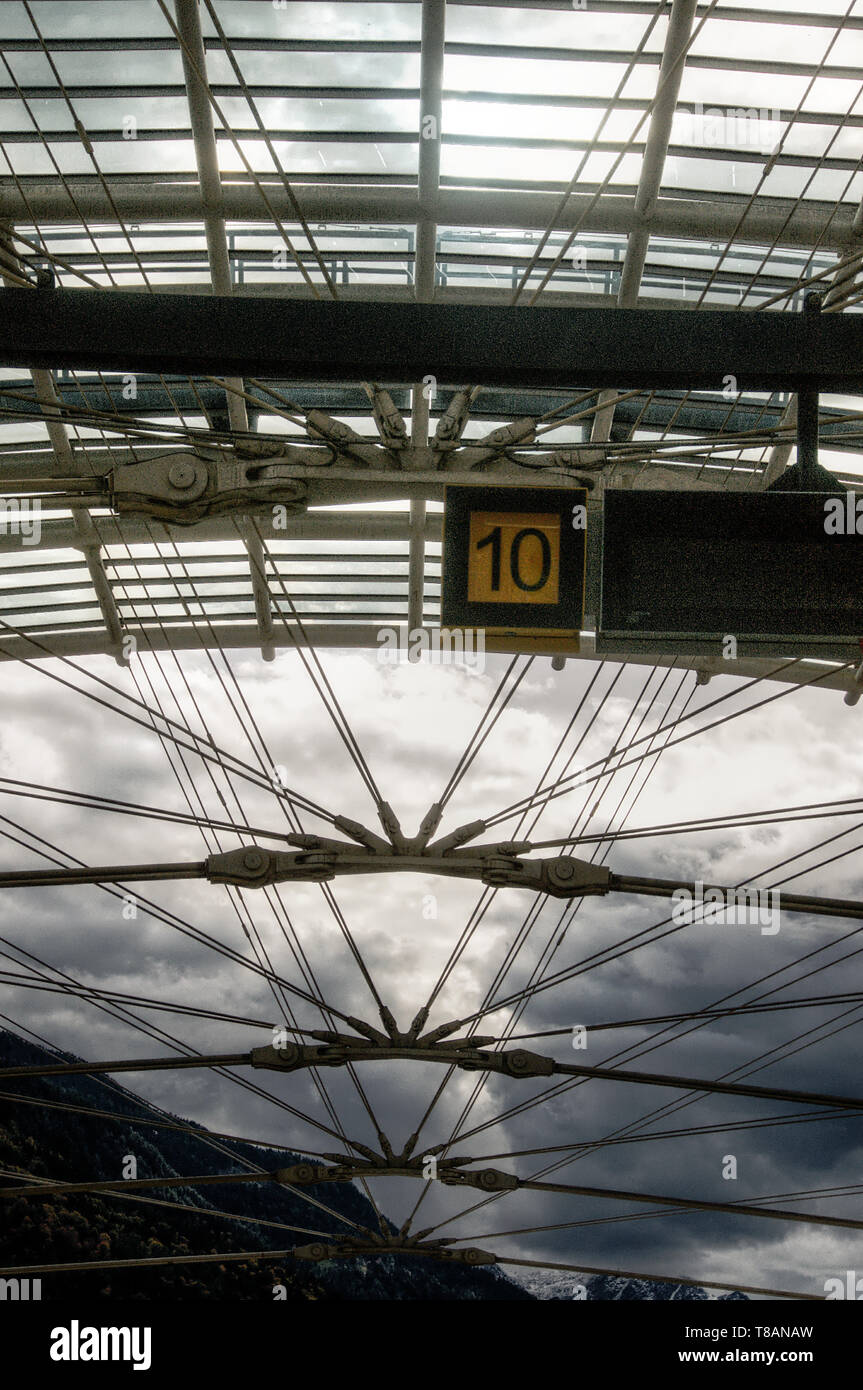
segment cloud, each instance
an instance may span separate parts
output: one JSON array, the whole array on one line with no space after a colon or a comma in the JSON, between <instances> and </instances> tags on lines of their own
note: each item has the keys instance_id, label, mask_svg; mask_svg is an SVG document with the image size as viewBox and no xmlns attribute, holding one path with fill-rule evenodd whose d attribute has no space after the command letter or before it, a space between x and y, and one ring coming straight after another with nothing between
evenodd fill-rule
<instances>
[{"instance_id":1,"label":"cloud","mask_svg":"<svg viewBox=\"0 0 863 1390\"><path fill-rule=\"evenodd\" d=\"M839 1006L718 1020L707 1027L647 1025L590 1034L586 1052L571 1049L572 1026L650 1017L751 999L779 985L787 998L853 988L854 966L830 963L857 944L830 946L855 927L847 920L786 913L775 937L744 927L694 926L672 932L668 899L611 894L573 904L506 888L495 894L436 1000L429 1026L474 1013L490 997L499 1001L560 970L569 977L533 997L519 1017L504 1008L479 1020L479 1031L497 1033L512 1016L514 1034L561 1030L521 1044L559 1059L707 1077L753 1075L757 1084L855 1093L854 1027L840 1033ZM852 1264L850 1234L715 1213L648 1215L650 1208L574 1195L522 1191L445 1226L510 1253L805 1288ZM650 762L616 773L590 828L644 826L854 794L858 756L836 757L836 740L852 723L835 693L791 691L787 697L665 753L629 811ZM203 804L210 814L284 832L288 828L273 795L212 769L115 713L50 680L42 666L4 669L7 723L0 745L1 775L184 811ZM89 984L278 1022L290 1007L301 1026L320 1027L322 1014L144 910L124 919L122 902L97 886L6 890L2 930L21 969L23 950ZM453 1153L469 1152L526 1177L561 1161L561 1153L505 1157L517 1151L806 1113L807 1108L598 1081L510 1080L457 1073L420 1131L419 1148L443 1141L462 1120ZM167 711L257 769L248 734L260 729L262 761L283 762L295 791L379 830L372 799L295 654L266 667L246 655L229 656L248 707L228 703L224 668L185 652L159 670L148 656L142 663ZM560 1183L739 1202L854 1181L863 1136L854 1117L769 1128L732 1129L583 1149L549 1177ZM323 654L328 677L378 784L409 835L440 794L505 668L495 657L483 677L427 664L383 668L371 653ZM380 1024L367 983L318 884L288 884L269 896L183 880L139 885L138 893L250 960L268 958L280 976L349 1013ZM431 992L483 895L482 884L413 873L336 878L334 899L379 994L405 1028ZM516 802L536 787L594 674L589 664L571 661L559 676L537 660L519 687L449 805L440 833ZM0 826L32 847L4 840L4 866L38 866L35 835L88 863L178 863L251 838L4 794ZM773 881L774 865L799 852L806 867L829 854L809 847L840 830L831 853L855 843L849 820L775 825L770 833L716 831L620 841L604 858L615 872L716 882ZM170 1054L172 1038L204 1053L246 1050L267 1040L266 1030L134 1009L159 1036L141 1036L123 1018L62 996L4 986L7 1016L58 1045L93 1059ZM200 1070L125 1078L143 1097L216 1128L327 1150L339 1141L225 1078ZM417 1126L445 1075L440 1065L381 1061L358 1068L374 1121L344 1068L319 1073L348 1134L374 1145L379 1122L397 1149ZM579 767L655 727L672 687L649 710L643 672L627 671L598 716L573 765ZM331 1125L312 1074L237 1073L324 1125ZM582 787L547 804L532 838L566 834L599 793ZM792 882L810 892L859 894L858 859L853 855ZM422 1203L422 1225L445 1220L482 1197L432 1184ZM562 768L612 680L607 668L581 709L551 773ZM380 1180L374 1195L396 1221L407 1215L418 1195L415 1184ZM79 665L133 694L129 676L100 658ZM849 1200L790 1197L785 1205L836 1214ZM50 668L120 707L120 697L57 665ZM724 680L697 694L704 703L736 687ZM514 818L480 838L490 840L517 832ZM716 710L736 709L761 692L749 690ZM721 1176L727 1155L737 1157L737 1180ZM589 858L597 848L588 842L573 851ZM514 963L508 957L533 922ZM522 1109L549 1090L555 1099ZM535 1230L575 1221L572 1230ZM307 815L304 828L328 832Z\"/></svg>"}]
</instances>

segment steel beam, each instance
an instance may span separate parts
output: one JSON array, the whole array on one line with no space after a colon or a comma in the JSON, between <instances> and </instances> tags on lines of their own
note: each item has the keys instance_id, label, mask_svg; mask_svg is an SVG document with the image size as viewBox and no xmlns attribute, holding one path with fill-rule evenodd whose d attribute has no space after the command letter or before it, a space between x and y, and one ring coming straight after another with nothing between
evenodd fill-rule
<instances>
[{"instance_id":1,"label":"steel beam","mask_svg":"<svg viewBox=\"0 0 863 1390\"><path fill-rule=\"evenodd\" d=\"M588 373L598 386L719 390L728 372L736 377L739 390L815 390L843 394L863 391L863 315L833 314L813 323L808 316L786 313L710 312L544 308L250 300L153 294L145 297L121 290L1 290L0 364L27 368L56 366L117 371L283 376L309 382L369 380L409 384L432 372L440 383L570 387Z\"/></svg>"},{"instance_id":2,"label":"steel beam","mask_svg":"<svg viewBox=\"0 0 863 1390\"><path fill-rule=\"evenodd\" d=\"M284 527L274 531L269 513L258 519L258 525L265 541L326 541L361 544L365 541L409 542L410 528L407 514L375 512L359 518L355 513L336 517L328 510L287 517ZM121 517L96 515L91 519L103 547L125 547L130 544L150 545L173 542L179 544L237 541L236 528L230 515L200 521L194 527L176 526L131 515ZM75 550L77 542L76 530L68 521L43 520L40 546L30 548L35 554L42 550ZM440 542L442 534L442 514L432 512L426 519L426 540ZM0 554L21 553L20 541L17 536L0 534Z\"/></svg>"},{"instance_id":3,"label":"steel beam","mask_svg":"<svg viewBox=\"0 0 863 1390\"><path fill-rule=\"evenodd\" d=\"M757 246L796 246L845 251L853 240L854 205L836 209L834 203L764 197L746 214L745 243ZM110 203L99 183L70 180L76 202L88 222L115 224L117 213L127 222L200 222L201 204L198 183L112 182ZM422 214L416 189L408 187L296 183L295 188L309 222L394 225L414 225ZM555 216L560 192L443 189L439 195L438 220L444 226L545 230ZM743 198L658 198L650 228L654 236L722 240L739 235L740 216L747 203ZM54 184L27 184L25 199L15 186L5 185L0 192L0 218L30 226L34 218L41 227L71 222L68 195ZM571 197L557 223L559 229L629 234L634 228L633 202L629 197L607 193L592 210L590 195ZM271 224L271 217L254 184L228 181L223 186L222 213L230 221ZM261 179L274 210L288 221L294 216L284 188L270 177Z\"/></svg>"},{"instance_id":4,"label":"steel beam","mask_svg":"<svg viewBox=\"0 0 863 1390\"><path fill-rule=\"evenodd\" d=\"M721 670L712 670L709 659L697 656L687 657L630 652L623 654L603 654L603 660L631 665L701 671L711 675L745 678L760 678L803 686L820 677L814 689L850 691L854 688L854 671L837 667L832 672L824 662L805 659L792 663L765 658L750 658L721 662ZM136 625L129 629L141 652L208 648L229 650L258 647L259 639L256 626L248 623L214 624L177 624L167 628L153 625ZM284 651L313 644L315 649L330 648L381 650L381 630L393 625L384 615L378 624L361 623L351 624L304 620L305 633L295 626L276 625L275 642ZM25 659L36 661L59 655L86 655L105 651L104 634L96 632L69 632L38 636L39 648L20 637L0 635L0 661ZM589 633L580 653L567 654L567 661L597 661ZM502 638L493 650L506 654L520 649ZM486 651L492 653L492 638L486 638Z\"/></svg>"},{"instance_id":5,"label":"steel beam","mask_svg":"<svg viewBox=\"0 0 863 1390\"><path fill-rule=\"evenodd\" d=\"M658 80L658 87L648 132L633 211L634 226L629 236L621 274L617 303L619 308L633 308L637 303L650 240L651 219L658 199L682 77L696 9L696 0L674 0ZM606 393L602 408L594 417L591 432L592 441L610 440L615 407L607 403L611 393Z\"/></svg>"},{"instance_id":6,"label":"steel beam","mask_svg":"<svg viewBox=\"0 0 863 1390\"><path fill-rule=\"evenodd\" d=\"M437 209L440 186L440 157L442 134L442 83L445 37L445 0L423 0L421 35L421 76L418 172L418 198L422 214L417 221L414 269L414 291L417 303L432 303L435 295ZM426 505L423 498L411 498L411 527L408 606L408 631L413 632L423 627ZM411 442L414 447L423 448L428 444L430 401L421 381L413 384L411 399Z\"/></svg>"},{"instance_id":7,"label":"steel beam","mask_svg":"<svg viewBox=\"0 0 863 1390\"><path fill-rule=\"evenodd\" d=\"M381 282L372 284L362 283L339 285L339 302L413 303L416 299L413 284L398 285ZM484 304L505 306L511 304L512 290L504 286L462 286L449 284L436 286L435 302L470 305ZM245 282L234 289L236 297L309 300L308 287L303 283L262 282ZM557 284L546 302L557 307L578 308L616 308L616 297L597 291L576 292L562 288L564 281ZM211 293L209 285L186 281L160 285L160 293L205 296ZM673 296L651 296L650 306L659 309L678 309L694 312L694 305ZM727 293L729 303L739 300L740 287L732 287ZM710 312L723 306L705 302L697 312ZM147 293L146 286L125 286L129 293Z\"/></svg>"},{"instance_id":8,"label":"steel beam","mask_svg":"<svg viewBox=\"0 0 863 1390\"><path fill-rule=\"evenodd\" d=\"M860 201L853 221L851 243L840 267L832 277L830 287L823 300L823 308L828 311L854 281L863 264L863 200ZM761 489L766 489L782 475L788 465L793 446L791 440L773 446L761 479ZM789 402L779 423L784 426L796 426L798 419L798 399L796 394ZM846 259L849 251L852 258Z\"/></svg>"},{"instance_id":9,"label":"steel beam","mask_svg":"<svg viewBox=\"0 0 863 1390\"><path fill-rule=\"evenodd\" d=\"M206 62L198 11L198 0L175 0L177 25L182 41L182 59L200 186L211 279L214 293L229 297L233 291L225 223L222 213L222 187L218 164L218 155L211 106L207 89ZM274 659L272 610L267 582L263 552L258 535L248 518L240 517L238 524L248 557L254 603L261 641L261 655L266 662ZM245 401L239 393L244 389L241 377L227 380L227 411L232 430L244 433L250 429Z\"/></svg>"},{"instance_id":10,"label":"steel beam","mask_svg":"<svg viewBox=\"0 0 863 1390\"><path fill-rule=\"evenodd\" d=\"M440 179L442 100L442 78L444 59L445 21L445 0L423 0L422 15L421 82L418 175L418 200L420 215L417 220L417 241L414 279L417 300L430 303L434 293L435 257Z\"/></svg>"},{"instance_id":11,"label":"steel beam","mask_svg":"<svg viewBox=\"0 0 863 1390\"><path fill-rule=\"evenodd\" d=\"M85 506L75 506L71 508L74 537L73 547L82 552L89 575L105 625L107 638L104 647L121 667L129 664L123 645L123 625L110 582L104 568L101 552L101 543L89 512ZM60 404L50 370L44 367L30 369L36 398L42 408L47 433L52 447L54 469L59 474L86 474L88 470L82 458L74 453L66 426L58 417Z\"/></svg>"}]
</instances>

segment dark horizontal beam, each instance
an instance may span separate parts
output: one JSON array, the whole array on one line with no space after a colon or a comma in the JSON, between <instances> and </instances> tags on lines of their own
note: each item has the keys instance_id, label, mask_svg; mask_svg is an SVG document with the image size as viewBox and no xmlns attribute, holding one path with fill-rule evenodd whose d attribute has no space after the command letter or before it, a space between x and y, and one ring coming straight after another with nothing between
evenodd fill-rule
<instances>
[{"instance_id":1,"label":"dark horizontal beam","mask_svg":"<svg viewBox=\"0 0 863 1390\"><path fill-rule=\"evenodd\" d=\"M114 291L5 288L0 317L0 366L292 377L298 381L411 383L431 373L441 385L474 383L526 387L570 387L588 377L599 387L721 389L733 377L733 390L816 390L824 392L863 392L863 315L814 315L720 311L509 307L235 298Z\"/></svg>"}]
</instances>

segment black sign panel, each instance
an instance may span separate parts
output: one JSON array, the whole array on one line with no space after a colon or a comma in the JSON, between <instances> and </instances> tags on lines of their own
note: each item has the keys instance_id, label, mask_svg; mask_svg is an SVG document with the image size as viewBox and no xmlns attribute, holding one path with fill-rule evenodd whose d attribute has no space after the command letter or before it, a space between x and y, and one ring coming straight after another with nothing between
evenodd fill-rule
<instances>
[{"instance_id":1,"label":"black sign panel","mask_svg":"<svg viewBox=\"0 0 863 1390\"><path fill-rule=\"evenodd\" d=\"M570 634L573 638L575 651L583 616L587 492L583 489L543 488L515 486L448 486L445 497L441 624L445 627L466 627L531 636Z\"/></svg>"},{"instance_id":2,"label":"black sign panel","mask_svg":"<svg viewBox=\"0 0 863 1390\"><path fill-rule=\"evenodd\" d=\"M603 638L634 638L655 643L655 649L684 651L686 640L720 640L727 634L806 645L833 639L854 644L863 636L863 495L782 492L752 493L611 490L605 494L599 648Z\"/></svg>"}]
</instances>

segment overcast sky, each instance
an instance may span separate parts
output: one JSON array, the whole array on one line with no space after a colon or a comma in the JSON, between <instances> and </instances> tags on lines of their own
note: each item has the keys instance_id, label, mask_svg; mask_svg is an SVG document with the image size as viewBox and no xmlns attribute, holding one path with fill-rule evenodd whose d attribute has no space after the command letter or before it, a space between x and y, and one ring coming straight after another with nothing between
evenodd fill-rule
<instances>
[{"instance_id":1,"label":"overcast sky","mask_svg":"<svg viewBox=\"0 0 863 1390\"><path fill-rule=\"evenodd\" d=\"M634 768L619 772L587 830L640 826L855 796L860 786L859 712L846 708L840 695L761 683L692 722L696 725L783 690L781 699L664 753L645 782L645 764L614 817ZM784 972L739 999L784 983L786 997L853 989L860 973L856 959L795 985L797 974L858 947L853 921L782 913L779 933L763 935L756 926L694 925L536 996L515 1030L520 1033L707 1007L769 973ZM2 935L81 981L275 1021L282 1017L265 982L140 910L132 921L103 889L87 887L6 891ZM324 654L324 664L380 788L410 834L440 792L504 669L495 657L483 676L448 667L379 665L372 653ZM491 1248L554 1259L807 1289L854 1265L852 1234L728 1216L641 1218L494 1240ZM607 1147L562 1169L561 1181L728 1201L839 1185L857 1180L862 1131L855 1119ZM185 801L155 736L48 678L48 670L122 704L69 667L5 668L1 775L184 811ZM483 888L416 874L335 880L333 891L379 991L403 1027L425 1000ZM625 841L605 861L617 872L768 886L803 868L789 888L833 896L860 896L859 857L855 852L814 873L818 860L863 842L857 819ZM372 803L295 655L282 654L268 667L246 652L229 658L275 763L285 767L289 784L331 810L376 825ZM596 667L570 661L562 674L537 659L449 806L441 832L511 804L534 788ZM662 1042L637 1068L713 1078L723 1076L815 1027L811 1039L863 1014L836 1006L715 1022L692 1033L655 1027L591 1035L587 1051L573 1052L568 1035L525 1044L565 1062L636 1058L661 1034ZM484 1155L601 1138L679 1098L675 1092L589 1081L455 1146L452 1152ZM201 859L205 845L193 829L3 795L2 814L89 864ZM124 1078L142 1096L215 1128L326 1151L334 1142L224 1079L199 1071ZM167 1054L172 1050L88 1005L17 988L4 990L8 1018L89 1059ZM326 1001L377 1024L376 1011L318 885L288 885L280 893ZM532 893L500 890L431 1015L431 1027L477 1008L534 900ZM613 895L583 901L555 958L555 969L574 964L670 917L667 901ZM520 1192L444 1229L481 1241L490 1232L623 1215L638 1209L571 1196ZM410 1134L444 1074L441 1067L392 1062L360 1068L372 1107L396 1148ZM857 1028L849 1028L757 1073L757 1084L856 1094ZM144 895L247 956L251 955L224 886L186 882L141 886ZM633 715L647 671L626 669L572 764L580 767L630 739L661 678L654 677ZM245 759L249 746L207 661L184 653L178 660L216 742ZM268 1030L139 1012L203 1052L240 1050L269 1041ZM793 1113L787 1104L704 1096L654 1130ZM555 1083L489 1079L468 1123L473 1127ZM545 905L502 990L523 986L567 905ZM246 901L278 972L297 982L297 966L262 894L247 893ZM321 1073L350 1136L374 1143L374 1133L345 1072ZM449 1084L421 1137L422 1148L448 1138L475 1077L461 1074ZM307 1073L285 1078L257 1072L254 1079L317 1119L327 1119ZM549 804L531 835L542 839L569 834L587 797L582 788ZM237 783L250 823L285 830L275 798ZM470 1205L467 1197L432 1184L419 1221L423 1226ZM619 668L602 669L562 751L566 760ZM378 1183L382 1207L397 1220L418 1195L413 1180ZM134 695L130 677L105 660L78 663ZM40 856L6 840L3 866L44 866ZM209 812L224 815L198 759L188 761ZM640 731L654 729L680 678L668 679ZM697 691L690 710L735 688L728 678ZM539 1156L496 1161L526 1177L546 1161ZM819 1212L855 1214L853 1198L818 1202ZM721 1178L726 1155L737 1156L738 1180ZM482 1028L497 1034L511 1015L500 1010ZM830 950L797 969L793 962L824 944ZM804 856L776 875L770 869L793 853ZM313 1010L300 1004L296 1019L312 1027ZM848 832L820 852L817 842L839 830ZM176 668L164 662L176 690L182 683ZM515 833L514 820L485 838Z\"/></svg>"}]
</instances>

